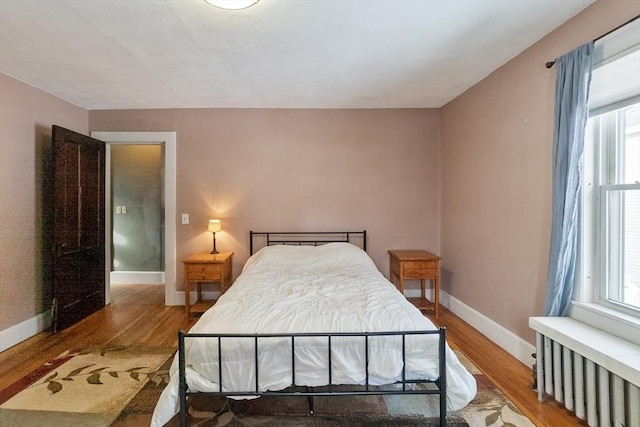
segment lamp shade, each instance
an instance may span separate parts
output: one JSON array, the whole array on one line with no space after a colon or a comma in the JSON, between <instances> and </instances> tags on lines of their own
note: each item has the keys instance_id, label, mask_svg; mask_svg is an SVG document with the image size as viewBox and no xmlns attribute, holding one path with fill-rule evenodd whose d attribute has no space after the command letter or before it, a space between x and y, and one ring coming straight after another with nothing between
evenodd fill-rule
<instances>
[{"instance_id":1,"label":"lamp shade","mask_svg":"<svg viewBox=\"0 0 640 427\"><path fill-rule=\"evenodd\" d=\"M221 231L221 221L217 219L210 219L208 225L208 231L214 233Z\"/></svg>"},{"instance_id":2,"label":"lamp shade","mask_svg":"<svg viewBox=\"0 0 640 427\"><path fill-rule=\"evenodd\" d=\"M217 7L225 9L234 10L244 9L252 6L260 0L205 0L206 2L211 4Z\"/></svg>"}]
</instances>

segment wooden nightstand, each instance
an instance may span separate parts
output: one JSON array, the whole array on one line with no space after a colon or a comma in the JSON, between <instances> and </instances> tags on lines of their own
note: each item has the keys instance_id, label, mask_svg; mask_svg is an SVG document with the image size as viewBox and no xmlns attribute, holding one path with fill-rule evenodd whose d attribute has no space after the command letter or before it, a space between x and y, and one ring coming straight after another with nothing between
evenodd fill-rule
<instances>
[{"instance_id":1,"label":"wooden nightstand","mask_svg":"<svg viewBox=\"0 0 640 427\"><path fill-rule=\"evenodd\" d=\"M222 295L231 284L232 280L232 262L233 252L221 252L217 254L203 253L196 253L183 261L185 267L184 278L185 304L188 317L193 312L203 312L216 302L214 300L209 300L205 301L202 299L201 282L219 282L220 286L220 294ZM195 302L191 304L190 292L192 283L197 283L197 298Z\"/></svg>"},{"instance_id":2,"label":"wooden nightstand","mask_svg":"<svg viewBox=\"0 0 640 427\"><path fill-rule=\"evenodd\" d=\"M409 279L420 279L421 283L421 298L406 298L420 309L433 309L436 317L439 315L440 261L440 257L430 252L423 250L390 250L390 281L395 284L400 292L404 294L404 280ZM433 302L427 300L425 294L425 280L430 279L433 281Z\"/></svg>"}]
</instances>

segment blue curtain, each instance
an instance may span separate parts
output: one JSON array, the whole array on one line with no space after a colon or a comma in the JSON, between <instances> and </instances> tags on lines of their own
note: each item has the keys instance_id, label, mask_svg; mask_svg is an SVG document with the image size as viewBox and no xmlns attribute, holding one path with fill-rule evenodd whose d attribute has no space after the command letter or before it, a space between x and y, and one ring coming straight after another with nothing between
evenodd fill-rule
<instances>
[{"instance_id":1,"label":"blue curtain","mask_svg":"<svg viewBox=\"0 0 640 427\"><path fill-rule=\"evenodd\" d=\"M581 160L584 144L584 136L588 114L587 104L593 63L593 42L589 42L556 60L557 71L554 122L553 163L552 229L545 311L547 316L563 316L567 314L572 297L578 251L578 209L580 197L581 177Z\"/></svg>"}]
</instances>

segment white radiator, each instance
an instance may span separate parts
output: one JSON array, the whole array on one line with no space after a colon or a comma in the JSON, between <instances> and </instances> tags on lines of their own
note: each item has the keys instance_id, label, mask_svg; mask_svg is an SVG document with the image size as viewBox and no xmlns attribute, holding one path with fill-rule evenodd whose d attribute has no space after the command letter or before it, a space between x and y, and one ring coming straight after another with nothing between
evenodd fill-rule
<instances>
[{"instance_id":1,"label":"white radiator","mask_svg":"<svg viewBox=\"0 0 640 427\"><path fill-rule=\"evenodd\" d=\"M566 318L530 318L530 326L536 330L536 380L539 400L543 401L546 394L561 403L569 410L592 427L640 427L640 374L638 369L640 364L640 348L633 344L616 338L574 320Z\"/></svg>"}]
</instances>

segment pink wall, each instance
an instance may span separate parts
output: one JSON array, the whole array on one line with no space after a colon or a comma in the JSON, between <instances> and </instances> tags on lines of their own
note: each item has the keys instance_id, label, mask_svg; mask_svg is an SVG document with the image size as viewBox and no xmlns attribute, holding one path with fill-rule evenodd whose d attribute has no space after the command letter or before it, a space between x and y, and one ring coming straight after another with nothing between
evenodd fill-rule
<instances>
[{"instance_id":1,"label":"pink wall","mask_svg":"<svg viewBox=\"0 0 640 427\"><path fill-rule=\"evenodd\" d=\"M236 251L235 274L248 256L247 234L250 229L367 229L370 233L370 253L379 268L388 275L388 248L425 248L443 255L443 290L529 342L534 336L527 326L528 316L542 314L550 230L551 144L555 69L547 70L544 63L640 14L640 3L636 0L600 0L441 109L371 110L328 110L192 109L97 111L88 112L0 73L0 332L42 312L50 291L44 287L42 269L42 213L43 161L50 148L50 128L53 123L78 131L177 131L177 213L191 213L191 225L177 224L177 261L195 251L210 251L211 235L205 231L207 218L222 218L224 231L219 234L218 249ZM182 280L182 270L178 268L178 283Z\"/></svg>"},{"instance_id":2,"label":"pink wall","mask_svg":"<svg viewBox=\"0 0 640 427\"><path fill-rule=\"evenodd\" d=\"M388 275L388 248L425 248L438 252L440 248L440 224L439 110L430 109L360 110L216 109L173 109L162 110L90 111L90 131L177 131L177 263L194 252L211 250L211 234L206 232L207 219L218 217L222 220L223 231L217 235L218 250L231 250L236 253L234 271L237 276L248 255L248 230L366 230L370 233L369 252L380 270ZM179 224L182 212L190 213L190 225ZM178 289L182 289L182 267L178 264Z\"/></svg>"},{"instance_id":3,"label":"pink wall","mask_svg":"<svg viewBox=\"0 0 640 427\"><path fill-rule=\"evenodd\" d=\"M533 344L534 335L528 328L528 316L543 315L550 233L552 134L555 69L545 69L545 63L614 28L640 13L640 1L600 0L566 23L441 109L442 195L442 222L443 290Z\"/></svg>"},{"instance_id":4,"label":"pink wall","mask_svg":"<svg viewBox=\"0 0 640 427\"><path fill-rule=\"evenodd\" d=\"M45 168L45 161L51 153L51 125L56 124L84 134L88 131L88 112L80 108L6 75L0 73L0 331L34 317L50 308L51 291L43 276L43 191Z\"/></svg>"}]
</instances>

